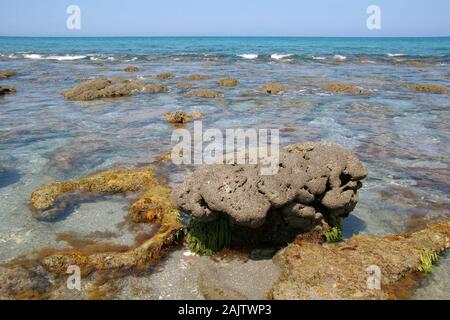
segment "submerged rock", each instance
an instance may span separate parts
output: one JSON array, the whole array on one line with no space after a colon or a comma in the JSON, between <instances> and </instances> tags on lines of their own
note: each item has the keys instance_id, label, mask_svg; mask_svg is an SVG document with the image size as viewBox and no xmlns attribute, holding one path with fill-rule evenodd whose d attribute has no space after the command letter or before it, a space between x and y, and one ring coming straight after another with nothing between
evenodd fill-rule
<instances>
[{"instance_id":1,"label":"submerged rock","mask_svg":"<svg viewBox=\"0 0 450 320\"><path fill-rule=\"evenodd\" d=\"M419 273L430 266L434 259L450 247L450 219L440 223L432 225L418 232L382 237L378 237L363 235L356 236L343 243L337 244L326 244L315 242L300 238L278 253L274 260L282 268L282 275L280 279L271 290L270 297L274 299L284 300L361 299L401 299L410 298L410 294L417 286L421 277ZM375 277L380 270L380 283L378 288ZM375 278L375 282L369 281Z\"/></svg>"},{"instance_id":2,"label":"submerged rock","mask_svg":"<svg viewBox=\"0 0 450 320\"><path fill-rule=\"evenodd\" d=\"M420 68L424 68L428 66L424 63L419 61L410 60L412 61L406 61L405 64L406 64L413 67Z\"/></svg>"},{"instance_id":3,"label":"submerged rock","mask_svg":"<svg viewBox=\"0 0 450 320\"><path fill-rule=\"evenodd\" d=\"M223 93L215 91L208 90L204 89L199 89L201 90L193 90L188 93L187 92L187 96L193 97L210 98L214 99L215 98L220 98L224 96Z\"/></svg>"},{"instance_id":4,"label":"submerged rock","mask_svg":"<svg viewBox=\"0 0 450 320\"><path fill-rule=\"evenodd\" d=\"M187 90L192 88L193 86L193 84L189 83L178 83L177 85L176 83L176 88L182 90Z\"/></svg>"},{"instance_id":5,"label":"submerged rock","mask_svg":"<svg viewBox=\"0 0 450 320\"><path fill-rule=\"evenodd\" d=\"M280 83L272 82L270 82L262 87L261 90L263 92L267 94L278 94L284 91L290 90L288 89L290 88Z\"/></svg>"},{"instance_id":6,"label":"submerged rock","mask_svg":"<svg viewBox=\"0 0 450 320\"><path fill-rule=\"evenodd\" d=\"M426 93L443 94L450 94L450 89L443 85L437 84L409 84L408 87L411 90L418 92Z\"/></svg>"},{"instance_id":7,"label":"submerged rock","mask_svg":"<svg viewBox=\"0 0 450 320\"><path fill-rule=\"evenodd\" d=\"M124 68L123 71L126 72L136 72L140 70L138 67L134 66L128 66Z\"/></svg>"},{"instance_id":8,"label":"submerged rock","mask_svg":"<svg viewBox=\"0 0 450 320\"><path fill-rule=\"evenodd\" d=\"M38 211L47 210L53 207L58 198L68 193L81 192L100 194L102 193L115 194L127 192L136 192L155 184L155 175L152 167L132 170L115 170L98 173L78 180L71 180L49 184L41 187L32 193L30 206L34 210Z\"/></svg>"},{"instance_id":9,"label":"submerged rock","mask_svg":"<svg viewBox=\"0 0 450 320\"><path fill-rule=\"evenodd\" d=\"M143 191L130 210L130 219L136 223L153 223L160 226L156 235L131 250L121 250L102 252L92 252L87 249L72 249L54 250L38 259L38 263L43 266L50 272L56 274L65 274L69 265L78 265L84 274L88 274L93 271L106 270L125 270L133 268L147 269L150 264L158 260L163 255L163 249L179 241L183 230L178 212L169 199L172 189L158 183L153 170L149 167L131 170L116 170L99 173L77 180L73 180L44 186L35 191L31 198L31 207L35 210L49 210L60 197L78 191L89 193L108 193L112 194Z\"/></svg>"},{"instance_id":10,"label":"submerged rock","mask_svg":"<svg viewBox=\"0 0 450 320\"><path fill-rule=\"evenodd\" d=\"M166 86L159 84L148 84L144 86L143 91L147 93L163 93L168 91L168 89Z\"/></svg>"},{"instance_id":11,"label":"submerged rock","mask_svg":"<svg viewBox=\"0 0 450 320\"><path fill-rule=\"evenodd\" d=\"M335 82L333 83L328 83L321 86L322 89L331 92L339 94L349 94L353 95L360 94L368 94L372 92L369 90L364 89L356 85L351 83Z\"/></svg>"},{"instance_id":12,"label":"submerged rock","mask_svg":"<svg viewBox=\"0 0 450 320\"><path fill-rule=\"evenodd\" d=\"M51 278L42 268L37 268L34 270L29 270L23 267L6 267L0 266L0 300L8 300L12 299L23 300L34 300L41 299L44 294L52 287Z\"/></svg>"},{"instance_id":13,"label":"submerged rock","mask_svg":"<svg viewBox=\"0 0 450 320\"><path fill-rule=\"evenodd\" d=\"M218 81L218 86L225 87L235 87L239 85L239 81L235 79L231 78L227 78Z\"/></svg>"},{"instance_id":14,"label":"submerged rock","mask_svg":"<svg viewBox=\"0 0 450 320\"><path fill-rule=\"evenodd\" d=\"M175 111L177 112L170 113L166 113L165 116L165 120L170 123L177 124L184 124L192 121L197 119L201 119L203 117L203 113L196 111L190 113L182 111Z\"/></svg>"},{"instance_id":15,"label":"submerged rock","mask_svg":"<svg viewBox=\"0 0 450 320\"><path fill-rule=\"evenodd\" d=\"M12 87L6 87L0 86L0 96L2 96L8 94L15 93L16 91L16 89Z\"/></svg>"},{"instance_id":16,"label":"submerged rock","mask_svg":"<svg viewBox=\"0 0 450 320\"><path fill-rule=\"evenodd\" d=\"M165 80L175 78L175 75L171 73L163 73L156 75L156 79L161 80Z\"/></svg>"},{"instance_id":17,"label":"submerged rock","mask_svg":"<svg viewBox=\"0 0 450 320\"><path fill-rule=\"evenodd\" d=\"M353 153L335 144L322 142L290 146L280 151L279 170L276 175L260 176L261 165L215 165L205 166L195 171L193 175L175 188L172 195L172 200L177 207L192 216L193 220L208 223L225 218L229 219L233 229L232 242L279 243L287 243L296 235L327 224L335 225L340 218L345 217L353 210L358 201L357 191L361 186L361 180L367 176L367 169Z\"/></svg>"},{"instance_id":18,"label":"submerged rock","mask_svg":"<svg viewBox=\"0 0 450 320\"><path fill-rule=\"evenodd\" d=\"M188 75L187 80L191 81L200 80L205 80L209 78L207 75L195 74L189 76Z\"/></svg>"},{"instance_id":19,"label":"submerged rock","mask_svg":"<svg viewBox=\"0 0 450 320\"><path fill-rule=\"evenodd\" d=\"M98 78L84 82L72 89L64 92L62 94L67 100L82 101L89 101L99 99L131 96L134 92L139 91L150 93L157 93L164 92L167 90L164 86L131 81L124 79L115 79L114 81L103 78Z\"/></svg>"},{"instance_id":20,"label":"submerged rock","mask_svg":"<svg viewBox=\"0 0 450 320\"><path fill-rule=\"evenodd\" d=\"M14 71L8 70L4 70L6 71L0 71L0 79L6 79L12 77L16 75L16 72Z\"/></svg>"}]
</instances>

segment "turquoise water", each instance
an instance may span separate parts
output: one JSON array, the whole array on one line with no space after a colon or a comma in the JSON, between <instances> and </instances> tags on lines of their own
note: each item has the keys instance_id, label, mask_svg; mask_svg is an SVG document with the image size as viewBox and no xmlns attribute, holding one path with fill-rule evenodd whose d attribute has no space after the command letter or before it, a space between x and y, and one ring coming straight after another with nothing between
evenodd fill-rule
<instances>
[{"instance_id":1,"label":"turquoise water","mask_svg":"<svg viewBox=\"0 0 450 320\"><path fill-rule=\"evenodd\" d=\"M283 144L322 140L336 142L354 151L369 167L370 175L361 191L359 205L345 224L346 235L365 233L380 235L408 230L422 225L432 217L450 215L450 175L449 166L450 112L449 95L426 94L410 91L405 85L409 83L435 83L450 87L450 38L392 38L386 39L338 38L5 38L0 38L0 70L10 69L18 71L18 76L0 82L17 88L17 93L0 99L0 163L8 169L0 178L0 263L44 247L67 245L55 239L58 234L70 232L88 238L98 231L111 233L108 241L131 244L135 234L121 224L126 216L130 199L126 197L113 197L82 204L62 219L51 222L37 221L28 208L31 191L44 183L77 177L116 166L131 166L152 162L171 149L170 139L173 127L164 121L164 113L177 110L202 111L205 115L204 126L208 128L277 128L281 130L281 140ZM136 94L128 98L87 102L73 102L64 100L60 93L83 81L99 76L122 77L150 82L158 82L153 76L163 72L173 72L177 77L163 82L170 88L168 93L157 95ZM436 269L435 278L419 290L417 298L450 298L449 259ZM204 100L187 97L185 91L176 89L175 85L194 73L207 74L209 79L195 82L195 87L223 91L224 99ZM370 95L353 96L329 94L319 87L329 81L353 82L374 92ZM293 89L277 96L269 96L259 93L258 88L270 81L279 81ZM171 184L181 181L188 173L186 169L169 166L162 169ZM217 88L216 81L228 76L240 79L241 86L229 89ZM132 74L121 71L128 65L138 66L140 71ZM172 265L166 269L176 273L177 268ZM410 61L419 62L420 66L411 66Z\"/></svg>"}]
</instances>

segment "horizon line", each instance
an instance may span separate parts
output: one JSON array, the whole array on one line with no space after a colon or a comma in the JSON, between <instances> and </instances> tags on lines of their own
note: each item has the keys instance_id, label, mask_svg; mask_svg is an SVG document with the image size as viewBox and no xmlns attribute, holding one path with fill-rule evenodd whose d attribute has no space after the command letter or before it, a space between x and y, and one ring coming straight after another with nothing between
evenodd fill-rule
<instances>
[{"instance_id":1,"label":"horizon line","mask_svg":"<svg viewBox=\"0 0 450 320\"><path fill-rule=\"evenodd\" d=\"M0 38L450 38L450 35L440 35L402 36L398 35L384 36L337 36L315 35L81 35L77 36L61 35L0 35Z\"/></svg>"}]
</instances>

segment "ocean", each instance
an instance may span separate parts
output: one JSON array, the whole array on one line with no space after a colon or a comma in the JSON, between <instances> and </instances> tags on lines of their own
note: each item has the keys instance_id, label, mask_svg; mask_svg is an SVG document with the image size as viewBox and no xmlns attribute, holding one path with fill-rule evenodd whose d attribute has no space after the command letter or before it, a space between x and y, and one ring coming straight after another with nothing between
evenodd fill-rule
<instances>
[{"instance_id":1,"label":"ocean","mask_svg":"<svg viewBox=\"0 0 450 320\"><path fill-rule=\"evenodd\" d=\"M323 140L340 144L354 151L369 168L369 177L364 183L357 208L344 223L345 237L358 233L381 235L414 230L437 217L450 215L450 110L449 95L410 91L408 84L439 84L450 88L450 38L230 38L226 37L196 38L28 38L0 37L0 70L16 70L17 76L0 81L0 85L16 87L17 93L0 98L0 163L6 169L0 178L0 264L47 247L65 247L61 235L70 234L80 238L131 245L138 231L123 227L131 196L111 196L80 204L57 221L38 221L28 207L31 193L42 184L80 177L116 166L132 166L152 163L171 150L171 135L174 128L164 120L164 113L179 110L204 112L203 126L207 128L280 128L282 145ZM86 80L102 76L110 78L119 77L153 83L162 82L154 76L166 72L175 73L175 78L162 81L170 89L167 93L155 95L136 94L130 97L82 102L66 101L60 93ZM152 287L157 298L198 298L195 283L186 280L188 269L179 266L182 253L174 252L158 273L145 279ZM431 276L414 294L414 298L450 299L450 259L445 257ZM194 99L175 86L193 74L205 74L207 79L192 82L195 88L219 90L225 95L219 99ZM338 95L321 89L326 82L349 82L371 91L371 95ZM191 169L166 166L162 173L172 185L183 180ZM278 95L262 95L258 89L272 80L286 85L292 89ZM217 88L216 81L227 77L239 79L240 86L232 88ZM140 67L138 72L126 73L121 70L130 65ZM125 288L134 282L130 279L122 280ZM128 297L130 292L124 289L120 297ZM108 236L94 238L99 232Z\"/></svg>"}]
</instances>

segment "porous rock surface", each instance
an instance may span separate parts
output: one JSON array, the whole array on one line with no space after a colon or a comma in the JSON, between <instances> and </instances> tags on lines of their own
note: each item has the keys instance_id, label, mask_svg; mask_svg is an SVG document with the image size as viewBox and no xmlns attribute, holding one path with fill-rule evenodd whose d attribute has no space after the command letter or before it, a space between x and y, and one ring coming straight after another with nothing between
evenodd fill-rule
<instances>
[{"instance_id":1,"label":"porous rock surface","mask_svg":"<svg viewBox=\"0 0 450 320\"><path fill-rule=\"evenodd\" d=\"M353 153L335 144L323 142L292 145L280 151L279 171L276 175L260 176L260 165L212 165L201 167L181 184L174 188L171 199L176 206L199 221L213 221L221 215L227 215L233 225L256 229L262 227L267 220L271 221L280 219L291 228L308 230L325 222L334 222L337 218L347 216L355 207L358 200L357 191L361 185L360 180L364 179L369 172Z\"/></svg>"}]
</instances>

